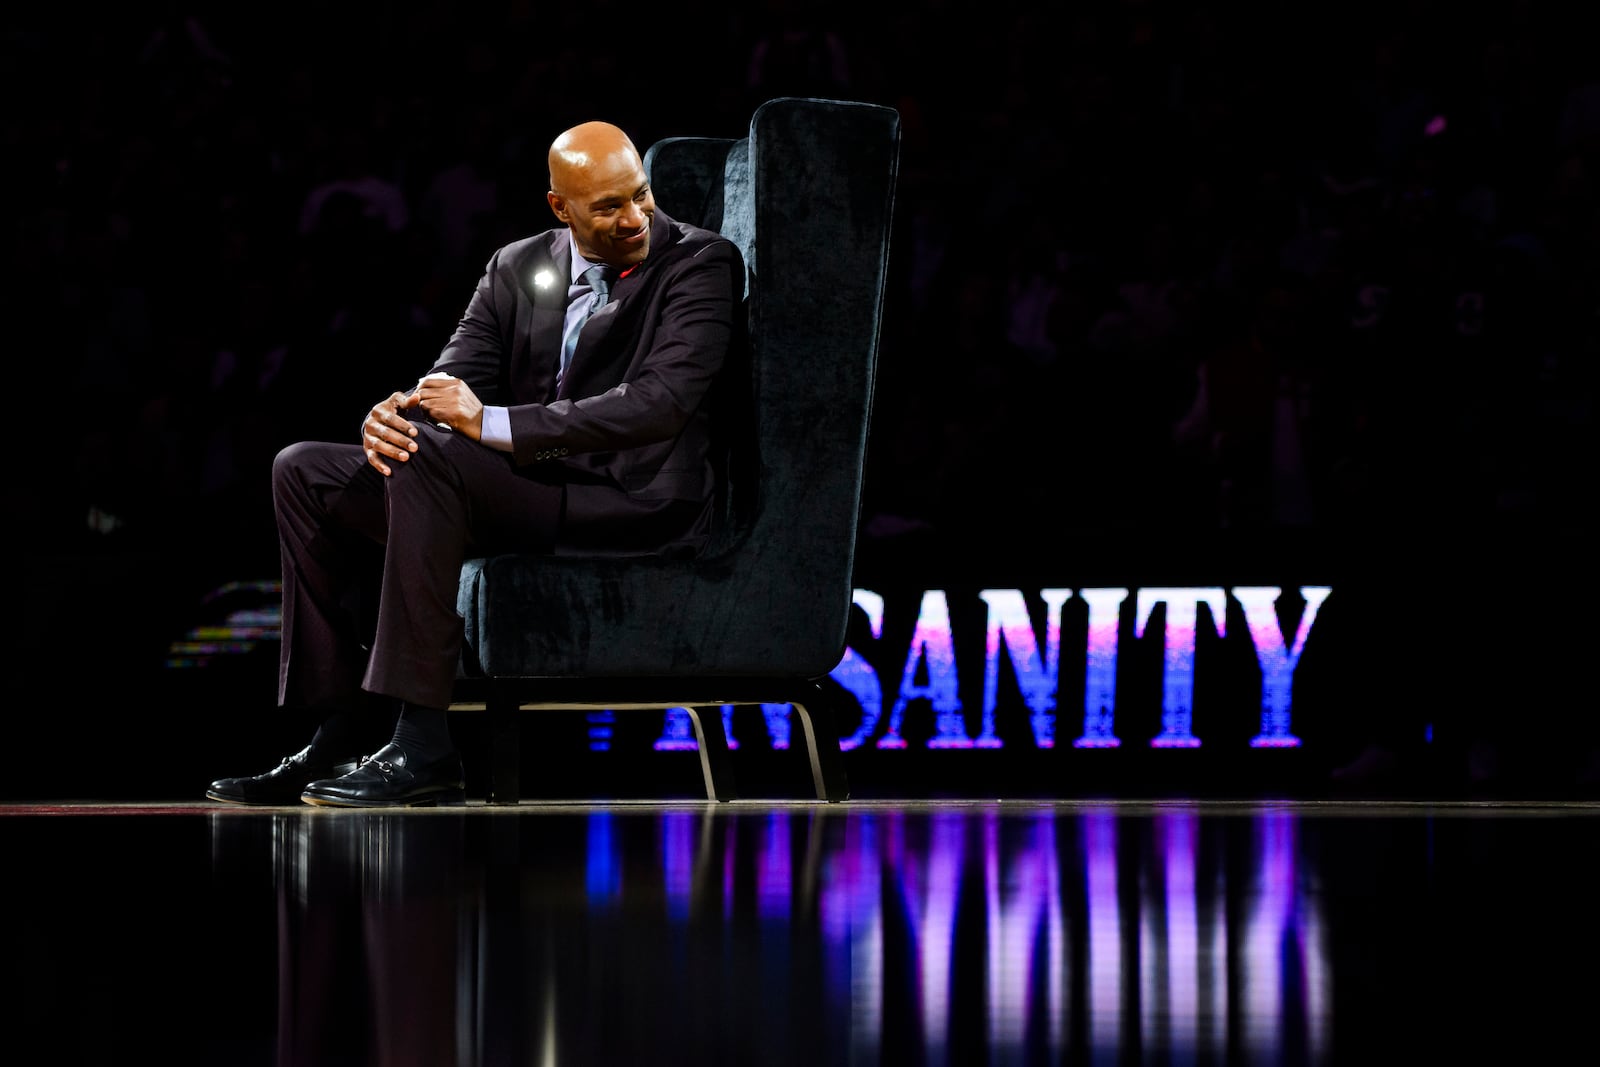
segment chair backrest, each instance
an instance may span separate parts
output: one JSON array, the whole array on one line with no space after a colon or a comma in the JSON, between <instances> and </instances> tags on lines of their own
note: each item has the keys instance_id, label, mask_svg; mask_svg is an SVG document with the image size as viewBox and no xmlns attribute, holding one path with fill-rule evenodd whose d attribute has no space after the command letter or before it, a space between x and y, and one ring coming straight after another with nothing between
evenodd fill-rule
<instances>
[{"instance_id":1,"label":"chair backrest","mask_svg":"<svg viewBox=\"0 0 1600 1067\"><path fill-rule=\"evenodd\" d=\"M726 181L730 172L748 171L748 140L744 138L721 138L678 136L659 140L645 151L643 161L657 203L672 217L734 237L724 227ZM753 208L746 197L743 202L736 201L735 214L746 213ZM747 257L750 250L747 232L743 241L736 240Z\"/></svg>"},{"instance_id":2,"label":"chair backrest","mask_svg":"<svg viewBox=\"0 0 1600 1067\"><path fill-rule=\"evenodd\" d=\"M746 264L746 298L750 289L754 212L748 177L748 139L679 136L659 140L644 152L643 160L657 204L673 218L722 233L739 246ZM752 394L747 337L731 353L718 388L719 418L713 456L719 475L716 508L719 520L706 551L718 556L747 535L753 515L756 475L752 465L741 460L754 453L755 431L750 410ZM733 187L732 212L728 212L730 183Z\"/></svg>"}]
</instances>

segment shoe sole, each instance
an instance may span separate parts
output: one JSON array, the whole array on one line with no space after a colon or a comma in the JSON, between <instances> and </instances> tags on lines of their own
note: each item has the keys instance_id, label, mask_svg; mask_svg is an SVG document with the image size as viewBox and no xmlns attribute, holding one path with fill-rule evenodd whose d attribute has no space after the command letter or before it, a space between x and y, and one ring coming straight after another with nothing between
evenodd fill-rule
<instances>
[{"instance_id":1,"label":"shoe sole","mask_svg":"<svg viewBox=\"0 0 1600 1067\"><path fill-rule=\"evenodd\" d=\"M209 791L205 795L211 801L242 806L267 807L276 807L287 806L297 803L299 798L280 801L267 801L255 800L234 796L227 796Z\"/></svg>"},{"instance_id":2,"label":"shoe sole","mask_svg":"<svg viewBox=\"0 0 1600 1067\"><path fill-rule=\"evenodd\" d=\"M318 794L303 793L300 798L301 802L316 806L355 808L455 806L464 805L466 801L464 788L457 790L440 790L408 797L385 800L364 800Z\"/></svg>"}]
</instances>

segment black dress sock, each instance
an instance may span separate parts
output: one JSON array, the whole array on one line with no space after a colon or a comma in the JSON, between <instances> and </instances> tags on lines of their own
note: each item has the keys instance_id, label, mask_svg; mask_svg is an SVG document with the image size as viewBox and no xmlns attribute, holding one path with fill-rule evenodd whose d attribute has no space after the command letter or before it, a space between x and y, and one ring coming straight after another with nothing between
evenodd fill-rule
<instances>
[{"instance_id":1,"label":"black dress sock","mask_svg":"<svg viewBox=\"0 0 1600 1067\"><path fill-rule=\"evenodd\" d=\"M426 761L446 756L453 751L453 742L450 734L447 712L443 709L427 707L406 703L400 709L392 740L406 751L413 760Z\"/></svg>"},{"instance_id":2,"label":"black dress sock","mask_svg":"<svg viewBox=\"0 0 1600 1067\"><path fill-rule=\"evenodd\" d=\"M319 725L310 743L311 759L315 762L334 763L352 761L360 754L360 743L355 715L347 711L339 711L326 716Z\"/></svg>"}]
</instances>

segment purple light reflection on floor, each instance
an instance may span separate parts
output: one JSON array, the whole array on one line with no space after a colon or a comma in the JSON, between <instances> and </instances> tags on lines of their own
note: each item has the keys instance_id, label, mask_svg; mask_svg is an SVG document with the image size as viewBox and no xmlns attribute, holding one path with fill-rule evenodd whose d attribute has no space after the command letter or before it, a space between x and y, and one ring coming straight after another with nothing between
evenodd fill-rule
<instances>
[{"instance_id":1,"label":"purple light reflection on floor","mask_svg":"<svg viewBox=\"0 0 1600 1067\"><path fill-rule=\"evenodd\" d=\"M743 912L732 902L742 891L738 871L753 871L754 909L769 943L777 926L817 925L826 973L850 987L833 993L850 1006L848 1046L856 1051L884 1049L885 1004L911 993L907 1016L930 1063L963 1041L975 989L981 989L983 1043L992 1051L1034 1048L1112 1050L1135 1040L1201 1058L1224 1057L1230 1040L1242 1040L1249 1054L1317 1061L1325 1052L1330 980L1315 897L1306 896L1299 873L1294 815L1268 809L1255 815L1244 865L1210 860L1201 871L1198 819L1181 804L1132 819L1108 803L1062 813L1048 808L1016 816L1004 805L919 813L896 810L839 815L779 810L739 818L719 839L686 829L704 816L691 810L665 814L658 824L673 842L662 858L676 871L711 863L722 871L720 911L731 938ZM1229 900L1243 901L1243 927L1229 928ZM721 853L686 860L673 850L709 847ZM1229 871L1253 871L1249 884L1229 885ZM816 915L800 905L817 890ZM673 911L674 921L691 921L692 909ZM1229 1011L1240 1013L1240 1025L1230 1032Z\"/></svg>"}]
</instances>

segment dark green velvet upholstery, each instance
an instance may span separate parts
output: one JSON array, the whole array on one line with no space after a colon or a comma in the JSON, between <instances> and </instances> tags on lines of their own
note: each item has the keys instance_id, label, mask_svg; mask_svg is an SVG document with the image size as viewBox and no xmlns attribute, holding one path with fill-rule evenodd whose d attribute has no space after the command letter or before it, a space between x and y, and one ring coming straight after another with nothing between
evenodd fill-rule
<instances>
[{"instance_id":1,"label":"dark green velvet upholstery","mask_svg":"<svg viewBox=\"0 0 1600 1067\"><path fill-rule=\"evenodd\" d=\"M899 151L900 119L893 109L858 102L781 98L756 109L747 139L672 137L650 147L644 158L659 205L670 215L714 227L741 245L748 269L748 361L735 361L724 385L748 400L723 406L737 416L723 428L736 445L720 510L721 526L705 552L695 559L503 555L466 562L458 595L466 636L456 708L483 706L500 716L492 800L517 800L513 752L517 708L688 707L699 732L708 796L735 796L719 722L721 703L795 703L806 733L819 799L842 800L845 787L825 678L843 656L853 590L853 569Z\"/></svg>"}]
</instances>

